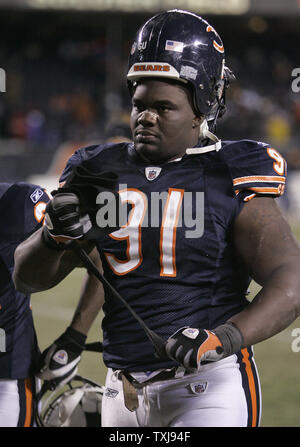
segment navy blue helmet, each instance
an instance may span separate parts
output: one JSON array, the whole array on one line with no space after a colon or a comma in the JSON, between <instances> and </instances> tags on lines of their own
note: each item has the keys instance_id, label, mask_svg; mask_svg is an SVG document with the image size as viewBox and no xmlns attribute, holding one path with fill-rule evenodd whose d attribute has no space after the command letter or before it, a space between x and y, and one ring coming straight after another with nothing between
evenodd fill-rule
<instances>
[{"instance_id":1,"label":"navy blue helmet","mask_svg":"<svg viewBox=\"0 0 300 447\"><path fill-rule=\"evenodd\" d=\"M222 40L215 30L207 21L193 13L180 10L171 10L156 15L148 20L138 31L132 46L129 61L129 70L127 76L129 88L131 95L137 80L146 77L160 77L167 80L172 79L183 82L191 89L196 113L205 116L206 120L215 122L217 118L225 112L225 89L229 84L230 77L233 76L231 72L225 65L225 55Z\"/></svg>"}]
</instances>

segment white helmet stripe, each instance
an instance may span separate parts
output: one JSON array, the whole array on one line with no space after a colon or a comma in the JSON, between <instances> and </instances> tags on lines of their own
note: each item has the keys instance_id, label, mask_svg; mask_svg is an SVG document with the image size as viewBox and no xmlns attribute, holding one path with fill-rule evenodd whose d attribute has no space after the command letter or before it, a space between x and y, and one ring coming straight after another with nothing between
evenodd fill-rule
<instances>
[{"instance_id":1,"label":"white helmet stripe","mask_svg":"<svg viewBox=\"0 0 300 447\"><path fill-rule=\"evenodd\" d=\"M164 77L170 79L175 79L181 81L185 83L186 81L181 78L179 72L171 65L167 63L161 62L163 63L155 62L143 62L139 63L136 63L132 65L127 75L127 79L133 81L143 77Z\"/></svg>"}]
</instances>

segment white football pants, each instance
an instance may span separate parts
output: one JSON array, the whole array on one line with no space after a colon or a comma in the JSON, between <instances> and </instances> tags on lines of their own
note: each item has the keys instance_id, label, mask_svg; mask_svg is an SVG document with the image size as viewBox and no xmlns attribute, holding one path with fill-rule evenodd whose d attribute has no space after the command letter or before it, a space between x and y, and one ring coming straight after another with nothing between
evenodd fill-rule
<instances>
[{"instance_id":1,"label":"white football pants","mask_svg":"<svg viewBox=\"0 0 300 447\"><path fill-rule=\"evenodd\" d=\"M252 348L244 348L238 353L220 361L203 365L200 372L169 380L151 383L137 390L139 403L139 407L135 412L128 411L124 404L122 382L112 370L108 369L106 385L102 403L102 427L235 427L258 426L260 422L261 400L260 385L254 360Z\"/></svg>"},{"instance_id":2,"label":"white football pants","mask_svg":"<svg viewBox=\"0 0 300 447\"><path fill-rule=\"evenodd\" d=\"M32 406L33 402L32 383L32 379L20 379L16 380L8 379L0 379L0 427L28 427L32 426Z\"/></svg>"}]
</instances>

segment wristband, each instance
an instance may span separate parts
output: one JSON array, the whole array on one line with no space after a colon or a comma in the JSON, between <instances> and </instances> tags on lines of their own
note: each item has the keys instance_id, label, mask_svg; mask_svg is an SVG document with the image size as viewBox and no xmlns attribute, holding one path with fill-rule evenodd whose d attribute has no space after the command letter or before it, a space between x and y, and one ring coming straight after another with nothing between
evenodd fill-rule
<instances>
[{"instance_id":1,"label":"wristband","mask_svg":"<svg viewBox=\"0 0 300 447\"><path fill-rule=\"evenodd\" d=\"M70 337L72 340L74 342L80 346L83 350L87 336L84 334L76 330L71 327L68 327L65 332L64 335Z\"/></svg>"},{"instance_id":2,"label":"wristband","mask_svg":"<svg viewBox=\"0 0 300 447\"><path fill-rule=\"evenodd\" d=\"M223 358L227 357L235 353L241 349L243 345L243 337L240 331L237 327L233 322L228 322L221 325L214 329L212 332L218 337L222 344L224 349Z\"/></svg>"},{"instance_id":3,"label":"wristband","mask_svg":"<svg viewBox=\"0 0 300 447\"><path fill-rule=\"evenodd\" d=\"M60 252L66 250L67 248L67 244L65 243L57 243L51 236L46 226L43 227L42 236L42 240L45 245L49 248L53 250L60 251Z\"/></svg>"}]
</instances>

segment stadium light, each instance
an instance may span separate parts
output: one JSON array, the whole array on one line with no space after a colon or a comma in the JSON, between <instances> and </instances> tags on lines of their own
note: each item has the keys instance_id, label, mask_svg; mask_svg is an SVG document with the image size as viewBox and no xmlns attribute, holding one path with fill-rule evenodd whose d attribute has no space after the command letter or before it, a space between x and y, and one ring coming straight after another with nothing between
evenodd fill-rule
<instances>
[{"instance_id":1,"label":"stadium light","mask_svg":"<svg viewBox=\"0 0 300 447\"><path fill-rule=\"evenodd\" d=\"M78 0L26 0L29 7L41 9L62 9L108 11L133 12L152 12L177 8L189 10L203 14L244 14L250 9L250 0L162 0Z\"/></svg>"}]
</instances>

